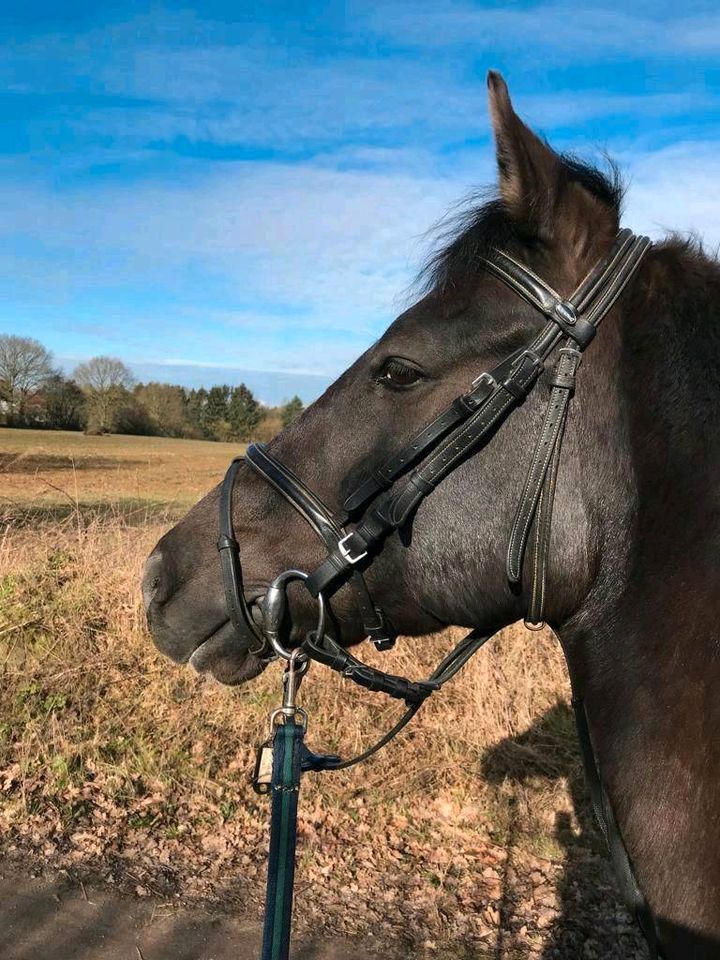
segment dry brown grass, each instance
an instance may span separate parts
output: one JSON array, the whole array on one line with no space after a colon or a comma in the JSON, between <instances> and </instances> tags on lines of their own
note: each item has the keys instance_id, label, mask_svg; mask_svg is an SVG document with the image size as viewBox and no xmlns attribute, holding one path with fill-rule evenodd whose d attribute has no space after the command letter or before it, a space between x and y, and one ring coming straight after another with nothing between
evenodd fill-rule
<instances>
[{"instance_id":1,"label":"dry brown grass","mask_svg":"<svg viewBox=\"0 0 720 960\"><path fill-rule=\"evenodd\" d=\"M231 450L224 445L109 437L88 440L87 457L117 458L118 468L98 468L7 474L3 494L28 510L43 478L72 479L77 507L66 516L7 523L0 547L0 823L12 845L81 872L91 870L131 883L140 893L169 891L240 898L251 911L259 898L265 847L266 804L248 788L254 745L266 735L268 711L279 701L280 673L276 664L248 686L229 690L168 663L155 652L146 633L137 588L142 563L166 524L149 510L140 526L112 504L102 513L82 507L117 489L125 497L131 484L160 502L166 480L173 508L180 502L179 463L195 497L221 476ZM465 947L490 948L504 930L509 938L499 956L529 956L560 907L555 885L563 858L579 832L566 784L578 772L567 702L568 692L561 655L553 638L512 627L495 641L415 717L412 727L377 758L357 770L305 777L302 800L300 916L354 933L382 930L413 944L413 955L434 952L441 939L460 957ZM355 752L391 724L400 707L349 686L315 666L302 687L302 702L310 714L309 744L324 751ZM393 672L424 676L457 638L451 630L443 636L401 641L391 654L362 653ZM31 433L24 457L64 455L63 436ZM144 467L123 464L129 450ZM72 437L73 457L86 439ZM534 897L538 882L546 899Z\"/></svg>"},{"instance_id":2,"label":"dry brown grass","mask_svg":"<svg viewBox=\"0 0 720 960\"><path fill-rule=\"evenodd\" d=\"M0 493L4 506L10 510L30 506L36 511L45 507L76 506L85 507L99 503L113 505L121 513L128 504L160 505L168 511L185 509L206 492L218 479L232 458L243 452L245 445L153 437L139 437L122 435L88 436L77 432L0 429Z\"/></svg>"}]
</instances>

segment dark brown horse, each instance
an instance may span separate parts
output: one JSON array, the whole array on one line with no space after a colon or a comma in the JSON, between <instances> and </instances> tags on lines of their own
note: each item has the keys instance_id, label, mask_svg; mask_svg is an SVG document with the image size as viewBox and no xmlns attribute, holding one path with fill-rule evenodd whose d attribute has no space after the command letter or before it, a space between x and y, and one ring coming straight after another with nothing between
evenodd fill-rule
<instances>
[{"instance_id":1,"label":"dark brown horse","mask_svg":"<svg viewBox=\"0 0 720 960\"><path fill-rule=\"evenodd\" d=\"M653 912L664 954L673 960L720 957L720 643L718 461L720 443L720 267L694 243L672 237L654 245L585 356L567 429L557 484L546 607L547 619L563 643L575 689L584 699L602 779L640 886ZM428 292L270 447L274 456L293 469L334 508L374 468L503 355L527 342L538 322L537 314L488 272L478 269L478 259L500 246L566 296L595 263L607 255L619 228L621 193L617 182L568 157L558 155L516 117L502 78L491 73L488 84L500 175L500 197L474 210L457 235L435 259L428 276ZM366 570L372 595L404 635L426 634L454 624L490 631L517 620L527 612L529 584L514 590L505 578L505 548L549 389L542 381L490 444L447 477ZM216 488L161 540L148 562L144 592L152 634L161 651L231 684L247 681L263 668L237 641L228 619L217 554L219 492ZM279 572L291 566L311 570L325 555L320 543L296 512L256 475L241 468L235 490L234 526L242 548L247 599L257 599ZM331 600L335 635L346 646L364 637L350 592L345 586ZM314 626L315 604L298 589L290 598L294 638Z\"/></svg>"}]
</instances>

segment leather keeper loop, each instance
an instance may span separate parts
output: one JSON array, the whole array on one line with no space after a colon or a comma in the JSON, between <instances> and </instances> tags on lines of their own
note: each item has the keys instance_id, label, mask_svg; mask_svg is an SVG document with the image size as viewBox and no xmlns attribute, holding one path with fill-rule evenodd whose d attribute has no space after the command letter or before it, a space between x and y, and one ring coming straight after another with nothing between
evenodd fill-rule
<instances>
[{"instance_id":1,"label":"leather keeper loop","mask_svg":"<svg viewBox=\"0 0 720 960\"><path fill-rule=\"evenodd\" d=\"M383 516L379 509L380 505L385 501L380 501L365 517L356 529L358 533L366 542L369 545L378 541L388 533L389 529L387 521Z\"/></svg>"},{"instance_id":2,"label":"leather keeper loop","mask_svg":"<svg viewBox=\"0 0 720 960\"><path fill-rule=\"evenodd\" d=\"M528 394L544 368L542 360L530 351L524 351L511 375L500 384L517 402L522 402Z\"/></svg>"},{"instance_id":3,"label":"leather keeper loop","mask_svg":"<svg viewBox=\"0 0 720 960\"><path fill-rule=\"evenodd\" d=\"M527 394L528 391L511 378L509 378L500 385L518 401L523 400Z\"/></svg>"},{"instance_id":4,"label":"leather keeper loop","mask_svg":"<svg viewBox=\"0 0 720 960\"><path fill-rule=\"evenodd\" d=\"M548 376L548 382L551 387L557 387L569 390L574 391L576 382L576 378L574 374L570 374L562 373L555 369Z\"/></svg>"},{"instance_id":5,"label":"leather keeper loop","mask_svg":"<svg viewBox=\"0 0 720 960\"><path fill-rule=\"evenodd\" d=\"M579 348L583 350L586 348L595 336L597 332L595 325L580 317L571 325L564 322L557 315L553 315L552 319L565 334L577 343Z\"/></svg>"},{"instance_id":6,"label":"leather keeper loop","mask_svg":"<svg viewBox=\"0 0 720 960\"><path fill-rule=\"evenodd\" d=\"M431 482L425 480L417 471L409 479L406 485L395 498L391 499L381 517L387 519L389 527L398 528L405 523L412 511L422 500L429 493L433 490L435 485Z\"/></svg>"},{"instance_id":7,"label":"leather keeper loop","mask_svg":"<svg viewBox=\"0 0 720 960\"><path fill-rule=\"evenodd\" d=\"M473 402L472 396L467 395L461 395L451 402L451 407L455 410L465 419L473 412L477 404Z\"/></svg>"},{"instance_id":8,"label":"leather keeper loop","mask_svg":"<svg viewBox=\"0 0 720 960\"><path fill-rule=\"evenodd\" d=\"M217 547L218 551L231 550L239 551L239 544L237 540L225 534L221 534L217 543Z\"/></svg>"}]
</instances>

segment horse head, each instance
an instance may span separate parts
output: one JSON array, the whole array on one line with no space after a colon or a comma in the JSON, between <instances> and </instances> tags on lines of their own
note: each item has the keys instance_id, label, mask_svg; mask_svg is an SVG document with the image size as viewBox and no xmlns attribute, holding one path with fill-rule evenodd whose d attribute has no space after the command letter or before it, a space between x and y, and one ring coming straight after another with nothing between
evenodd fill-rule
<instances>
[{"instance_id":1,"label":"horse head","mask_svg":"<svg viewBox=\"0 0 720 960\"><path fill-rule=\"evenodd\" d=\"M531 339L539 324L538 312L493 275L478 268L478 261L499 247L564 293L573 290L590 267L609 252L619 228L618 184L575 160L556 153L517 117L501 76L489 74L489 100L497 150L499 197L471 211L459 232L428 266L425 294L311 406L268 447L272 456L293 470L333 510L339 511L348 493L383 464L395 449L429 422L479 375ZM519 585L508 583L504 560L505 548L550 386L541 383L487 448L458 467L385 543L365 573L369 593L397 632L407 635L429 634L453 623L492 631L523 616L527 610L529 569ZM219 489L214 489L162 538L148 561L144 589L150 626L157 646L176 661L188 661L224 682L237 683L254 676L263 665L238 639L228 616L217 553ZM578 407L584 412L569 425L555 499L554 538L561 547L553 555L547 617L556 624L571 614L591 588L598 571L589 533L599 517L603 474L613 467L609 451L591 457L578 438L585 431L612 431L614 410L603 403L601 421L593 425L603 393L611 389L600 369L612 359L613 335L594 353ZM288 503L246 466L239 470L234 487L233 525L241 550L246 601L255 608L278 573L287 568L314 569L323 558L322 544ZM328 609L334 634L343 645L357 644L366 634L348 583L334 593ZM290 643L296 643L316 621L315 601L299 586L290 591Z\"/></svg>"}]
</instances>

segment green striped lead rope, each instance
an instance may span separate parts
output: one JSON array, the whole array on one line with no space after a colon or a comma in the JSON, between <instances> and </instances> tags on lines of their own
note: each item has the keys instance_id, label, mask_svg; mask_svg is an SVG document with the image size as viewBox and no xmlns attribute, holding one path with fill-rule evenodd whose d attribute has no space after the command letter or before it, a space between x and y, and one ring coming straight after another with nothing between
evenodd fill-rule
<instances>
[{"instance_id":1,"label":"green striped lead rope","mask_svg":"<svg viewBox=\"0 0 720 960\"><path fill-rule=\"evenodd\" d=\"M273 742L273 762L271 786L270 848L269 855L262 960L288 960L289 955L295 859L298 797L300 781L304 727L293 720L287 720L276 727Z\"/></svg>"}]
</instances>

